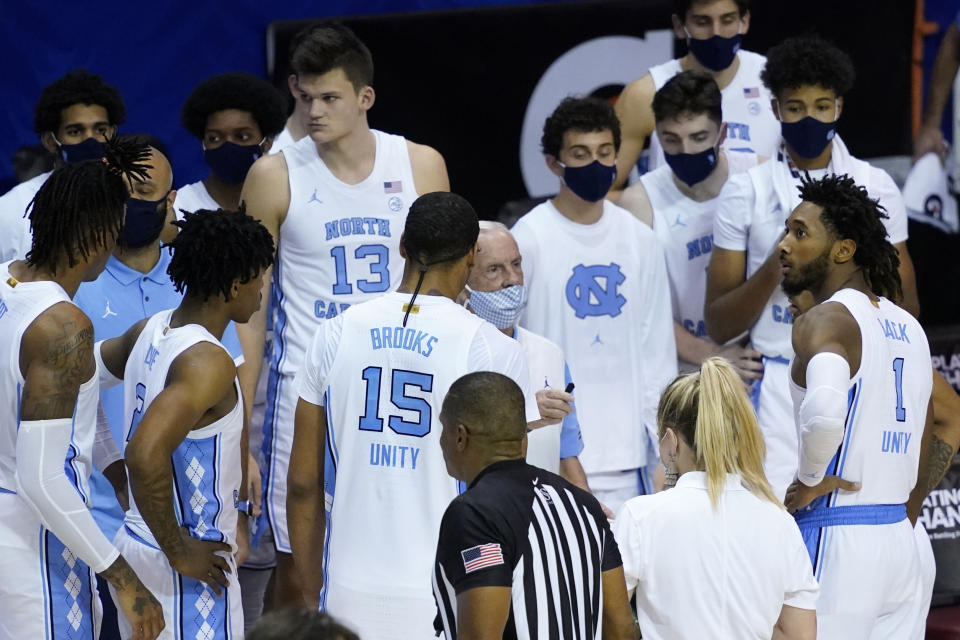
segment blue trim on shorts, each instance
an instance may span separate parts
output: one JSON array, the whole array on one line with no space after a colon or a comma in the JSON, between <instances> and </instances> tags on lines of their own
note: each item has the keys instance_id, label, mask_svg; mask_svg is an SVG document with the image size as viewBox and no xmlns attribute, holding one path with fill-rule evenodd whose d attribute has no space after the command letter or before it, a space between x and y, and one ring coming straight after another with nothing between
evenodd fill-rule
<instances>
[{"instance_id":1,"label":"blue trim on shorts","mask_svg":"<svg viewBox=\"0 0 960 640\"><path fill-rule=\"evenodd\" d=\"M94 616L93 595L95 589L91 583L91 571L87 564L69 551L65 545L49 530L43 529L41 534L45 589L44 598L49 618L46 622L48 638L52 640L64 639L94 638L94 630L98 623ZM78 616L76 629L70 622ZM71 587L77 591L75 598L70 592ZM72 567L68 560L72 557L73 563ZM65 553L71 554L65 558Z\"/></svg>"},{"instance_id":2,"label":"blue trim on shorts","mask_svg":"<svg viewBox=\"0 0 960 640\"><path fill-rule=\"evenodd\" d=\"M282 270L281 263L278 259L274 265L273 280L270 297L275 299L277 318L274 330L274 345L268 377L266 407L264 425L264 436L261 448L266 468L262 476L262 518L265 524L258 523L258 530L254 537L258 544L262 535L261 528L269 526L274 537L274 544L279 552L277 529L273 522L274 518L271 508L276 474L274 467L277 432L277 421L282 394L281 389L284 376L280 371L287 354L286 343L284 335L287 327L287 316L282 288Z\"/></svg>"}]
</instances>

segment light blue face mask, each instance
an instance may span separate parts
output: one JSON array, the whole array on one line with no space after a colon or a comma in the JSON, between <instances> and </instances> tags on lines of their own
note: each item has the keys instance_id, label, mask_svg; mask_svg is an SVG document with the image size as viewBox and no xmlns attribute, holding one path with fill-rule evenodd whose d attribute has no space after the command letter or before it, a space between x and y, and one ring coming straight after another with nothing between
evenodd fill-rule
<instances>
[{"instance_id":1,"label":"light blue face mask","mask_svg":"<svg viewBox=\"0 0 960 640\"><path fill-rule=\"evenodd\" d=\"M470 291L469 304L477 316L491 323L499 329L505 329L515 326L527 302L528 293L525 285L513 285L508 287L489 292L475 291L468 286L466 290Z\"/></svg>"}]
</instances>

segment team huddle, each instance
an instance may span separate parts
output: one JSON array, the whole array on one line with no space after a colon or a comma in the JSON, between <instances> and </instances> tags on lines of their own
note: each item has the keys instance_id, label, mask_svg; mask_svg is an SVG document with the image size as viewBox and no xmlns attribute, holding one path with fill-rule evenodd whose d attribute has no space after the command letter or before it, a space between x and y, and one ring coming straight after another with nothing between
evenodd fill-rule
<instances>
[{"instance_id":1,"label":"team huddle","mask_svg":"<svg viewBox=\"0 0 960 640\"><path fill-rule=\"evenodd\" d=\"M183 106L182 124L200 141L210 176L177 189L165 146L148 135L118 135L126 113L119 92L94 74L75 70L46 87L36 107L35 129L56 165L0 197L0 354L0 568L0 638L265 638L261 612L290 605L328 613L341 623L326 637L374 640L425 638L922 638L933 586L933 551L916 515L957 449L956 394L934 373L918 307L903 198L888 174L853 155L835 130L855 74L848 55L815 35L786 39L763 56L739 49L750 18L746 0L677 0L673 28L690 50L629 84L615 105L593 97L566 97L545 122L540 144L560 191L508 226L480 219L468 200L453 193L441 153L367 124L375 99L371 53L348 28L329 22L299 32L290 48L292 112L271 84L242 72L217 75L199 84Z\"/></svg>"}]
</instances>

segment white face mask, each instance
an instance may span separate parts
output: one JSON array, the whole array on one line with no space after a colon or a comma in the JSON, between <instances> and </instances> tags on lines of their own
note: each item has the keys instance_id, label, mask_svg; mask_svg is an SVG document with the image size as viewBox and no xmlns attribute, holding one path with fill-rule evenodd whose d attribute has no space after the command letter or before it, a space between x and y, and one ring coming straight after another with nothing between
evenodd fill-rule
<instances>
[{"instance_id":1,"label":"white face mask","mask_svg":"<svg viewBox=\"0 0 960 640\"><path fill-rule=\"evenodd\" d=\"M527 290L525 285L514 285L489 292L477 291L467 287L470 292L469 304L477 316L491 323L499 329L505 329L515 326L527 302Z\"/></svg>"}]
</instances>

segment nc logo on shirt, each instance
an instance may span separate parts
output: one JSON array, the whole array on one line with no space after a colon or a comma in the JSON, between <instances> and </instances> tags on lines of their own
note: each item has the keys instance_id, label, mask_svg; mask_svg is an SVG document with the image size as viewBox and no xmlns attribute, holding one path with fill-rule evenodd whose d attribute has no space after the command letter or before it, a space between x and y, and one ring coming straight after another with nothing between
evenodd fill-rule
<instances>
[{"instance_id":1,"label":"nc logo on shirt","mask_svg":"<svg viewBox=\"0 0 960 640\"><path fill-rule=\"evenodd\" d=\"M577 318L608 315L614 317L620 314L626 298L618 292L618 287L626 280L619 265L611 263L607 265L596 265L586 266L582 264L575 266L566 286L566 297Z\"/></svg>"}]
</instances>

